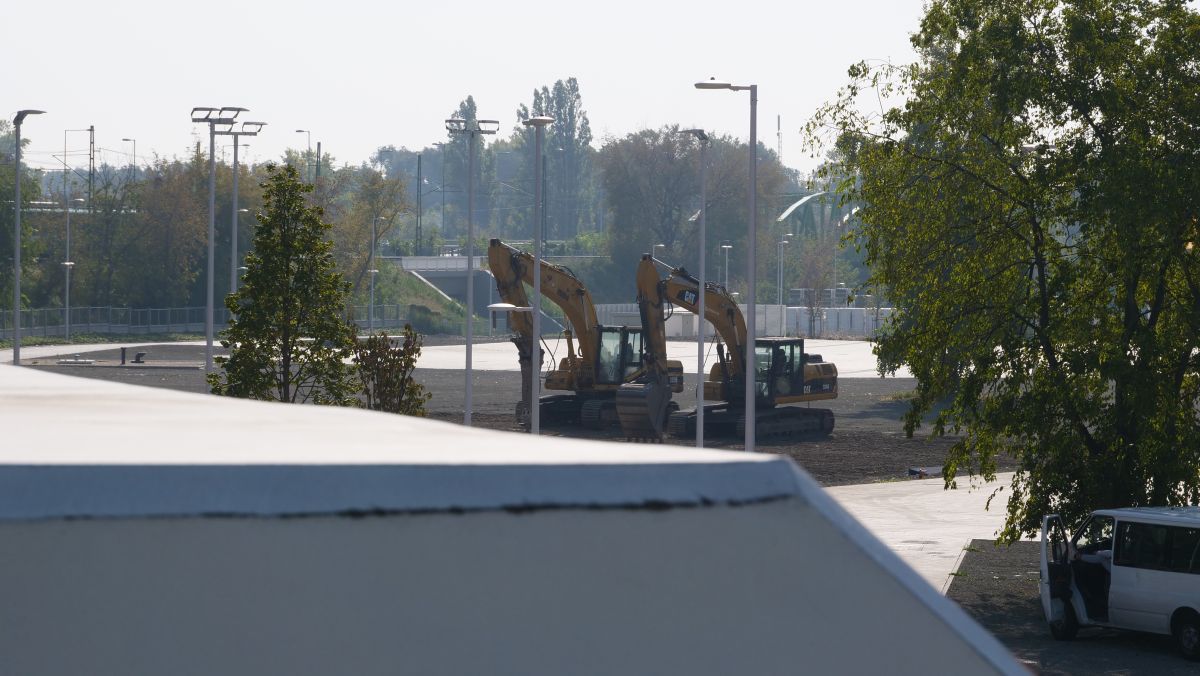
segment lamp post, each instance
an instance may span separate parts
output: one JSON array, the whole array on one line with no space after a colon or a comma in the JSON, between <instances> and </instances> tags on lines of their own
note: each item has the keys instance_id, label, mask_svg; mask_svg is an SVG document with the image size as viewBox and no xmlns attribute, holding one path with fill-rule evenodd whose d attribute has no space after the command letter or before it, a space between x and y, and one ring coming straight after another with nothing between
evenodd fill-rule
<instances>
[{"instance_id":1,"label":"lamp post","mask_svg":"<svg viewBox=\"0 0 1200 676\"><path fill-rule=\"evenodd\" d=\"M206 335L205 368L206 373L211 372L213 368L213 342L215 254L215 140L218 124L229 129L234 124L238 115L248 109L237 107L195 107L191 113L192 123L206 123L209 128L210 142L209 213L206 276L206 297L205 330Z\"/></svg>"},{"instance_id":2,"label":"lamp post","mask_svg":"<svg viewBox=\"0 0 1200 676\"><path fill-rule=\"evenodd\" d=\"M704 386L705 378L704 359L705 355L704 342L706 287L706 242L707 170L707 149L710 139L704 130L696 128L683 130L697 137L700 147L700 195L701 203L698 215L698 238L699 242L697 336L697 403L696 444L698 448L704 448Z\"/></svg>"},{"instance_id":3,"label":"lamp post","mask_svg":"<svg viewBox=\"0 0 1200 676\"><path fill-rule=\"evenodd\" d=\"M311 161L312 148L311 141L311 130L301 129L296 129L295 133L305 133L307 137L307 152L305 157L306 163L305 179L310 183L312 182Z\"/></svg>"},{"instance_id":4,"label":"lamp post","mask_svg":"<svg viewBox=\"0 0 1200 676\"><path fill-rule=\"evenodd\" d=\"M435 142L434 145L438 146L441 150L441 182L439 188L441 195L441 201L439 225L443 238L446 234L445 219L445 192L446 194L445 175L446 164L445 157L445 142ZM420 242L418 239L417 246L416 255L421 255L420 251Z\"/></svg>"},{"instance_id":5,"label":"lamp post","mask_svg":"<svg viewBox=\"0 0 1200 676\"><path fill-rule=\"evenodd\" d=\"M467 244L466 344L465 398L464 425L472 425L472 355L474 308L474 280L473 260L474 254L473 243L474 231L473 226L474 170L476 151L476 138L482 134L495 134L499 127L499 120L467 120L456 118L446 120L446 128L452 134L466 134L469 147L468 156L468 221Z\"/></svg>"},{"instance_id":6,"label":"lamp post","mask_svg":"<svg viewBox=\"0 0 1200 676\"><path fill-rule=\"evenodd\" d=\"M778 262L777 287L777 301L780 306L781 317L780 326L780 335L785 335L785 320L786 306L783 295L784 288L783 265L783 250L790 242L787 240L780 240L777 244L777 258ZM785 233L783 237L793 237L792 233Z\"/></svg>"},{"instance_id":7,"label":"lamp post","mask_svg":"<svg viewBox=\"0 0 1200 676\"><path fill-rule=\"evenodd\" d=\"M754 452L756 425L756 391L754 379L755 366L756 318L756 254L757 232L756 197L757 187L757 84L736 85L712 79L695 83L696 89L727 89L733 91L748 91L750 96L749 177L748 203L749 221L747 263L748 286L747 293L747 339L745 361L745 434L744 447L747 452Z\"/></svg>"},{"instance_id":8,"label":"lamp post","mask_svg":"<svg viewBox=\"0 0 1200 676\"><path fill-rule=\"evenodd\" d=\"M94 128L86 129L72 129L64 130L64 146L63 151L64 173L64 186L65 222L66 235L64 260L62 264L65 272L64 289L65 323L65 337L69 342L71 331L71 307L70 302L71 280L71 274L74 263L71 257L71 204L76 201L83 202L79 197L73 201L70 197L70 175L72 171L68 158L67 139L68 132L80 132L84 131L93 132Z\"/></svg>"},{"instance_id":9,"label":"lamp post","mask_svg":"<svg viewBox=\"0 0 1200 676\"><path fill-rule=\"evenodd\" d=\"M724 251L725 264L724 267L724 286L728 292L728 277L729 266L728 259L729 251L733 248L731 244L722 244L721 247Z\"/></svg>"},{"instance_id":10,"label":"lamp post","mask_svg":"<svg viewBox=\"0 0 1200 676\"><path fill-rule=\"evenodd\" d=\"M530 356L531 362L530 415L531 424L530 429L532 434L540 434L540 389L541 351L540 347L541 329L541 287L542 203L543 196L542 187L542 148L546 126L555 122L554 118L546 116L537 116L524 121L523 125L535 128L534 184L535 188L533 221L534 239L534 292L531 304L533 311L533 343Z\"/></svg>"},{"instance_id":11,"label":"lamp post","mask_svg":"<svg viewBox=\"0 0 1200 676\"><path fill-rule=\"evenodd\" d=\"M378 221L383 220L383 216L377 216L372 221L372 239L370 253L370 259L368 273L370 275L369 286L368 333L373 333L374 327L375 287L375 279L378 272L375 261L376 255L378 237L377 232L377 225Z\"/></svg>"},{"instance_id":12,"label":"lamp post","mask_svg":"<svg viewBox=\"0 0 1200 676\"><path fill-rule=\"evenodd\" d=\"M13 314L14 321L13 336L13 365L20 366L21 319L20 315L21 299L21 126L26 116L31 115L42 114L46 111L28 109L18 111L14 119L15 148L14 175L15 192L14 207L14 247L13 251L14 271Z\"/></svg>"},{"instance_id":13,"label":"lamp post","mask_svg":"<svg viewBox=\"0 0 1200 676\"><path fill-rule=\"evenodd\" d=\"M132 142L132 157L131 165L136 169L137 164L136 143L136 139L132 138L122 138L122 142Z\"/></svg>"},{"instance_id":14,"label":"lamp post","mask_svg":"<svg viewBox=\"0 0 1200 676\"><path fill-rule=\"evenodd\" d=\"M229 293L234 294L237 290L238 247L238 215L241 211L238 207L239 153L239 141L241 136L256 136L267 123L263 122L244 121L239 130L229 129L215 132L219 135L233 136L232 194L231 221L231 248Z\"/></svg>"}]
</instances>

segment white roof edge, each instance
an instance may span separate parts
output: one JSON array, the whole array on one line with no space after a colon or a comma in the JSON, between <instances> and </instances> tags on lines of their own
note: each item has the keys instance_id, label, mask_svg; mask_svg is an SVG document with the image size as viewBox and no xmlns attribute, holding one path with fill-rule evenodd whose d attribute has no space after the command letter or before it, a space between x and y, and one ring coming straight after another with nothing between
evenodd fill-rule
<instances>
[{"instance_id":1,"label":"white roof edge","mask_svg":"<svg viewBox=\"0 0 1200 676\"><path fill-rule=\"evenodd\" d=\"M945 623L950 630L963 638L980 656L1000 673L1015 676L1028 676L1029 671L1020 665L1009 650L957 605L939 594L904 561L868 531L831 497L800 467L793 465L797 493L834 524L841 533L898 581L919 602Z\"/></svg>"},{"instance_id":2,"label":"white roof edge","mask_svg":"<svg viewBox=\"0 0 1200 676\"><path fill-rule=\"evenodd\" d=\"M545 508L591 508L686 507L713 504L743 504L797 496L790 460L781 457L770 461L624 464L403 465L0 465L0 522L65 518L122 518L221 515L265 516L331 515L350 512L440 512Z\"/></svg>"}]
</instances>

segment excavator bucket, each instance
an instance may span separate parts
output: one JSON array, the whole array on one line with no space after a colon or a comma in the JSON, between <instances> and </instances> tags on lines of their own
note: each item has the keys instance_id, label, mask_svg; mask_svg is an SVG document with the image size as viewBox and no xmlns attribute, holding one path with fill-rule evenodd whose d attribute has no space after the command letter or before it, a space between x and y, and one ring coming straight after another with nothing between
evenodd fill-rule
<instances>
[{"instance_id":1,"label":"excavator bucket","mask_svg":"<svg viewBox=\"0 0 1200 676\"><path fill-rule=\"evenodd\" d=\"M671 393L669 388L663 386L656 378L650 381L623 384L618 390L616 396L616 407L619 421L623 432L628 440L658 442L662 440L669 405L671 401Z\"/></svg>"}]
</instances>

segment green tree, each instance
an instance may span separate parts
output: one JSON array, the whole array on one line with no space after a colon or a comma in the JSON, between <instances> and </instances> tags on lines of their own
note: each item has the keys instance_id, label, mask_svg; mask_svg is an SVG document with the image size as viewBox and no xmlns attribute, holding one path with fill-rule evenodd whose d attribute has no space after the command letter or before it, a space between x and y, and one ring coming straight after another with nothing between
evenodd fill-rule
<instances>
[{"instance_id":1,"label":"green tree","mask_svg":"<svg viewBox=\"0 0 1200 676\"><path fill-rule=\"evenodd\" d=\"M872 271L871 283L887 289L899 312L876 348L885 372L906 363L919 382L905 425L910 434L937 402L947 402L933 423L933 434L962 433L944 465L948 484L964 469L991 477L1000 454L1010 454L1020 463L1009 494L1004 539L1034 533L1046 511L1077 519L1096 507L1193 504L1200 498L1200 261L1195 250L1200 210L1200 16L1180 1L1122 2L1115 0L938 0L930 4L913 42L922 60L908 68L861 64L850 68L851 84L813 120L809 131L835 140L845 196L864 204L857 236ZM875 119L856 112L856 97L865 92L904 102Z\"/></svg>"},{"instance_id":2,"label":"green tree","mask_svg":"<svg viewBox=\"0 0 1200 676\"><path fill-rule=\"evenodd\" d=\"M13 286L13 245L14 211L11 203L15 190L15 134L10 121L0 119L0 196L0 243L0 299L0 306L10 311ZM26 288L32 288L39 276L37 258L42 248L33 231L34 225L30 217L29 203L40 199L40 172L29 168L23 154L22 167L22 296L29 297ZM28 147L30 139L26 137L22 139L23 149Z\"/></svg>"},{"instance_id":3,"label":"green tree","mask_svg":"<svg viewBox=\"0 0 1200 676\"><path fill-rule=\"evenodd\" d=\"M421 351L422 338L406 323L401 337L392 338L382 332L369 336L358 342L355 348L354 360L361 383L366 405L368 409L423 417L425 413L424 405L432 397L412 376Z\"/></svg>"},{"instance_id":4,"label":"green tree","mask_svg":"<svg viewBox=\"0 0 1200 676\"><path fill-rule=\"evenodd\" d=\"M301 183L296 168L268 166L264 192L264 213L260 217L242 286L226 299L226 307L236 316L222 336L222 345L230 349L230 356L219 360L221 368L207 378L214 394L256 399L343 405L351 403L356 390L352 368L344 362L353 353L356 329L343 318L349 285L335 269L329 225L323 222L321 209L306 205L305 195L313 186Z\"/></svg>"},{"instance_id":5,"label":"green tree","mask_svg":"<svg viewBox=\"0 0 1200 676\"><path fill-rule=\"evenodd\" d=\"M552 86L534 90L531 106L521 105L517 111L518 124L511 139L514 148L522 158L515 182L532 190L534 150L530 132L522 123L532 117L549 116L556 121L547 128L543 150L547 166L546 216L548 236L555 239L570 239L589 229L595 218L596 197L593 168L595 151L591 146L592 138L590 122L582 104L582 98L576 77L556 81ZM527 223L528 213L522 213L525 226L524 233L529 231Z\"/></svg>"}]
</instances>

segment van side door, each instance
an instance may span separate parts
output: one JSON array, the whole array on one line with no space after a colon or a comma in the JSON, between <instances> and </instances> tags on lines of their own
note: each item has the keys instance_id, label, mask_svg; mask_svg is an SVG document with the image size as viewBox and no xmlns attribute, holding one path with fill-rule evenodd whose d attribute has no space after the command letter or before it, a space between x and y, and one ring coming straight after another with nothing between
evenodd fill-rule
<instances>
[{"instance_id":1,"label":"van side door","mask_svg":"<svg viewBox=\"0 0 1200 676\"><path fill-rule=\"evenodd\" d=\"M1040 588L1042 605L1047 622L1051 624L1062 622L1065 616L1066 602L1072 598L1071 569L1069 564L1067 535L1061 517L1057 514L1044 516L1041 532L1040 547Z\"/></svg>"}]
</instances>

